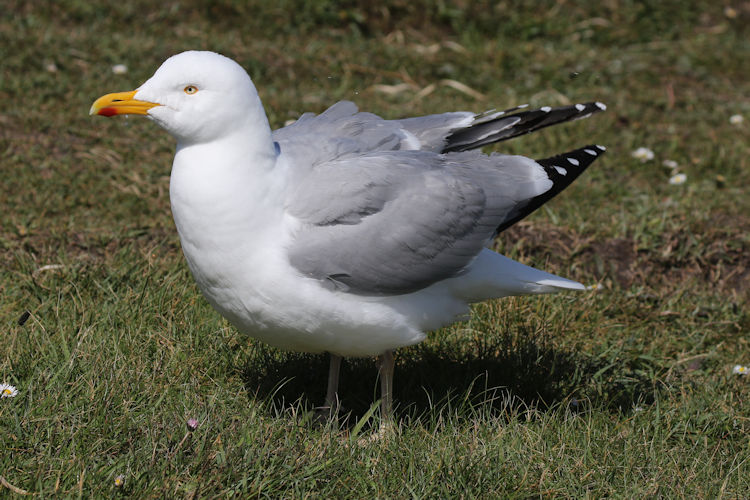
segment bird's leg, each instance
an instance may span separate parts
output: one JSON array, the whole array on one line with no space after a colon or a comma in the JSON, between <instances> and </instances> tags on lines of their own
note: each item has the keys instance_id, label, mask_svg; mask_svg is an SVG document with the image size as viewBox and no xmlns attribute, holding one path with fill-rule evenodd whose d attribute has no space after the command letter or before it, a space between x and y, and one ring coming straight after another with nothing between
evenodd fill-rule
<instances>
[{"instance_id":1,"label":"bird's leg","mask_svg":"<svg viewBox=\"0 0 750 500\"><path fill-rule=\"evenodd\" d=\"M365 445L392 437L397 430L393 423L393 398L392 391L393 383L394 363L395 365L393 350L387 350L376 358L381 386L381 422L380 429L375 433L368 437L364 437L358 440L359 445Z\"/></svg>"},{"instance_id":2,"label":"bird's leg","mask_svg":"<svg viewBox=\"0 0 750 500\"><path fill-rule=\"evenodd\" d=\"M324 408L329 410L330 414L334 414L337 410L339 401L338 394L339 376L342 357L336 354L330 353L330 358L329 373L327 391L325 399L325 404Z\"/></svg>"},{"instance_id":3,"label":"bird's leg","mask_svg":"<svg viewBox=\"0 0 750 500\"><path fill-rule=\"evenodd\" d=\"M386 350L382 355L378 356L377 361L381 385L381 417L384 422L390 422L392 417L393 399L392 392L393 384L394 362L393 350Z\"/></svg>"}]
</instances>

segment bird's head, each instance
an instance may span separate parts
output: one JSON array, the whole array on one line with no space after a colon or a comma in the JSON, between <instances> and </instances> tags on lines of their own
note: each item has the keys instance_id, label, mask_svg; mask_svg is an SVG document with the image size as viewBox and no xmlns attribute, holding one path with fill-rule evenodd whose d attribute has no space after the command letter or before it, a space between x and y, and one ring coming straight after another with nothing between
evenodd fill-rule
<instances>
[{"instance_id":1,"label":"bird's head","mask_svg":"<svg viewBox=\"0 0 750 500\"><path fill-rule=\"evenodd\" d=\"M244 69L234 61L217 53L204 51L189 51L172 56L163 63L152 77L135 90L104 95L95 101L90 110L91 115L113 116L124 114L146 115L176 137L179 142L185 144L209 142L232 133L246 125L269 126L253 83Z\"/></svg>"}]
</instances>

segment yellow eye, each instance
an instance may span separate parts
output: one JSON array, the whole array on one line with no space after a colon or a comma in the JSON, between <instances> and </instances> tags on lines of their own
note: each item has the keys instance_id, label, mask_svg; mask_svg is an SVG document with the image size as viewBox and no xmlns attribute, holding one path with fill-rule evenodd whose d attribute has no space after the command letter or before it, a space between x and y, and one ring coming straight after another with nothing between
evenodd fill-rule
<instances>
[{"instance_id":1,"label":"yellow eye","mask_svg":"<svg viewBox=\"0 0 750 500\"><path fill-rule=\"evenodd\" d=\"M195 86L193 85L189 85L185 87L184 90L185 93L190 95L195 94L198 90L199 89Z\"/></svg>"}]
</instances>

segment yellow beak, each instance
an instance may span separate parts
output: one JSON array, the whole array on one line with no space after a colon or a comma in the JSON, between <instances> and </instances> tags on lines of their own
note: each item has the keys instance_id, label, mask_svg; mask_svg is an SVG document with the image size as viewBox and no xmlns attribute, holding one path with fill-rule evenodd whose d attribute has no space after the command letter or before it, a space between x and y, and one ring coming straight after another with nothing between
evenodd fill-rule
<instances>
[{"instance_id":1,"label":"yellow beak","mask_svg":"<svg viewBox=\"0 0 750 500\"><path fill-rule=\"evenodd\" d=\"M138 90L133 91L107 94L97 99L90 108L90 115L100 115L108 117L125 114L133 114L146 115L148 110L160 104L144 101L140 101L133 98Z\"/></svg>"}]
</instances>

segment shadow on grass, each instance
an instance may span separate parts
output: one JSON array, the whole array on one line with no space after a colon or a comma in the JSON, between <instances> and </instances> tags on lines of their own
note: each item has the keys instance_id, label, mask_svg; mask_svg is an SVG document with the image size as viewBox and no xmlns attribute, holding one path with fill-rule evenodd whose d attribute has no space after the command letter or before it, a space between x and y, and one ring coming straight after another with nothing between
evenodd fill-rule
<instances>
[{"instance_id":1,"label":"shadow on grass","mask_svg":"<svg viewBox=\"0 0 750 500\"><path fill-rule=\"evenodd\" d=\"M526 332L522 327L514 332L498 333L491 342L459 341L437 345L427 343L397 351L394 385L394 400L398 417L426 415L440 407L468 404L498 413L507 409L508 395L518 404L543 409L565 402L579 405L588 404L613 411L627 411L637 403L650 403L655 393L653 370L609 358L606 353L597 359L578 352L557 349L550 345L543 333ZM308 410L322 404L325 395L329 356L281 352L267 347L258 347L255 357L241 369L243 379L249 392L272 402L274 407L281 409L301 406ZM378 374L374 358L348 358L342 363L339 391L344 413L349 413L350 421L356 421L365 414L379 397Z\"/></svg>"}]
</instances>

